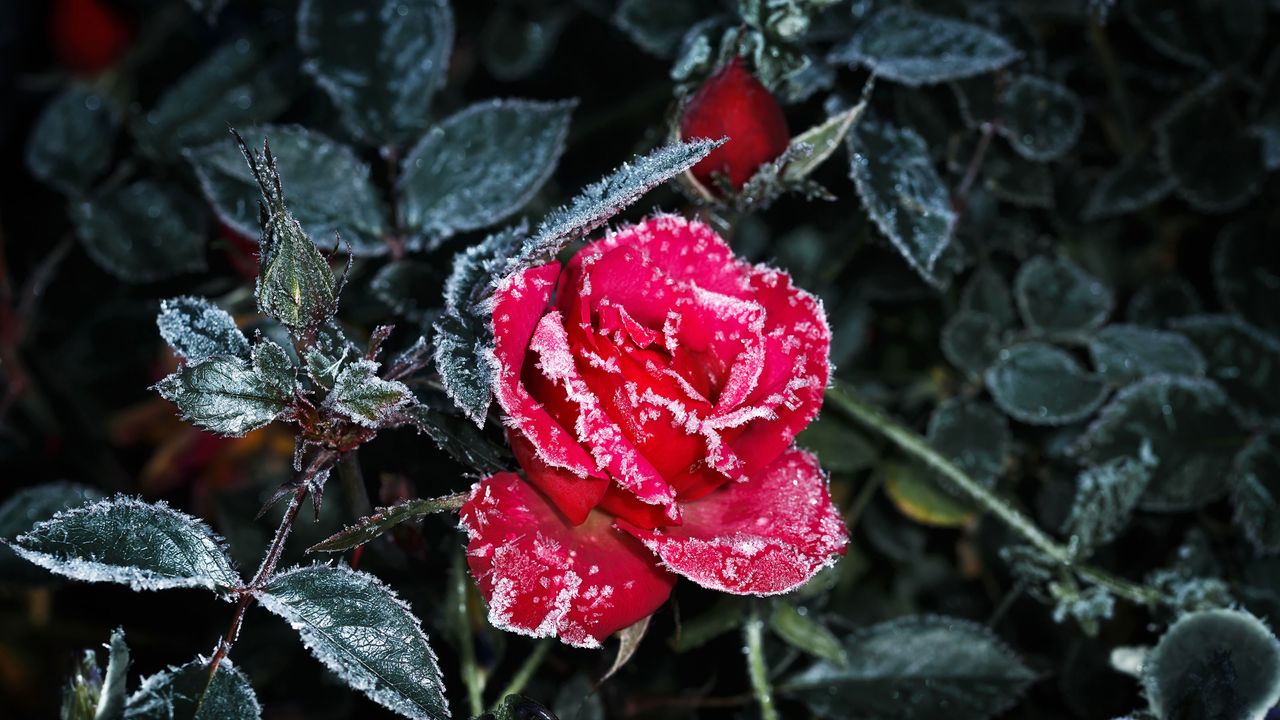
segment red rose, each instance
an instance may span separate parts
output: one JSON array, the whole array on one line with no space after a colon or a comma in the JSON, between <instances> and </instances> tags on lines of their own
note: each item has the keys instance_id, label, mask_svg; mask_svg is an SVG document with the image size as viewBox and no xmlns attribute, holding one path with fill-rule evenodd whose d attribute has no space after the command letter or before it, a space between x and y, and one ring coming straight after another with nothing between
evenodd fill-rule
<instances>
[{"instance_id":1,"label":"red rose","mask_svg":"<svg viewBox=\"0 0 1280 720\"><path fill-rule=\"evenodd\" d=\"M128 45L133 35L132 26L113 8L100 0L56 0L50 17L51 29L55 48L61 61L67 67L82 74L95 74L112 66Z\"/></svg>"},{"instance_id":2,"label":"red rose","mask_svg":"<svg viewBox=\"0 0 1280 720\"><path fill-rule=\"evenodd\" d=\"M707 189L714 192L717 187L712 174L723 173L734 190L740 190L761 166L778 158L789 146L790 138L786 120L781 108L770 92L744 68L741 58L734 58L730 63L710 77L687 102L681 114L680 135L682 139L727 137L728 141L716 149L691 169L693 176Z\"/></svg>"},{"instance_id":3,"label":"red rose","mask_svg":"<svg viewBox=\"0 0 1280 720\"><path fill-rule=\"evenodd\" d=\"M501 280L493 297L495 396L505 412L508 438L525 475L500 473L475 484L460 517L469 536L468 559L495 625L534 636L555 636L572 645L594 647L610 634L651 614L666 600L678 574L708 588L739 594L769 595L794 590L842 552L848 537L815 457L793 446L793 438L818 412L828 378L829 332L820 302L794 286L785 272L740 261L710 227L674 216L658 216L586 246L563 269L556 261Z\"/></svg>"}]
</instances>

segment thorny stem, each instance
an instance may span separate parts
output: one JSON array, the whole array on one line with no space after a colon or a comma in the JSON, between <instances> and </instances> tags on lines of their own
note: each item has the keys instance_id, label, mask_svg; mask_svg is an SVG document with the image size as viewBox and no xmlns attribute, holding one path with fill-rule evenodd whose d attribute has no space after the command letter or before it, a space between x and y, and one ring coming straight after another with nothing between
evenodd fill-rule
<instances>
[{"instance_id":1,"label":"thorny stem","mask_svg":"<svg viewBox=\"0 0 1280 720\"><path fill-rule=\"evenodd\" d=\"M230 624L226 633L219 643L209 665L209 676L211 680L221 662L227 655L238 636L245 612L252 603L256 592L262 589L270 579L283 553L286 541L296 520L310 485L310 479L323 469L313 462L308 468L295 490L269 547L257 572L246 587L237 589L238 601Z\"/></svg>"},{"instance_id":2,"label":"thorny stem","mask_svg":"<svg viewBox=\"0 0 1280 720\"><path fill-rule=\"evenodd\" d=\"M495 706L508 696L518 694L523 690L541 665L552 647L553 641L547 637L538 641L533 650L526 658L508 684L498 696Z\"/></svg>"},{"instance_id":3,"label":"thorny stem","mask_svg":"<svg viewBox=\"0 0 1280 720\"><path fill-rule=\"evenodd\" d=\"M947 458L933 449L924 438L865 401L843 385L839 384L827 389L826 399L852 419L883 435L908 454L934 469L955 488L986 511L994 515L1025 540L1048 557L1075 572L1081 579L1105 588L1116 595L1143 605L1157 605L1164 601L1164 594L1153 588L1125 580L1098 568L1080 563L1072 551L1051 538L1028 517L994 492L972 478Z\"/></svg>"},{"instance_id":4,"label":"thorny stem","mask_svg":"<svg viewBox=\"0 0 1280 720\"><path fill-rule=\"evenodd\" d=\"M763 648L763 622L758 607L753 609L751 615L743 627L749 675L754 696L760 709L762 720L779 720L779 715L773 699Z\"/></svg>"}]
</instances>

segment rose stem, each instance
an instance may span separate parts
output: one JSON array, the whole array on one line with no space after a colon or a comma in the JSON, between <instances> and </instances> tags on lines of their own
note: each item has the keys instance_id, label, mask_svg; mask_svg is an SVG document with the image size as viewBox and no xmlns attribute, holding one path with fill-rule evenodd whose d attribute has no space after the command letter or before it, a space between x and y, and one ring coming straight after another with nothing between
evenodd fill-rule
<instances>
[{"instance_id":1,"label":"rose stem","mask_svg":"<svg viewBox=\"0 0 1280 720\"><path fill-rule=\"evenodd\" d=\"M512 678L509 683L498 696L495 705L495 709L507 696L520 694L539 668L552 647L553 641L547 637L539 641Z\"/></svg>"},{"instance_id":2,"label":"rose stem","mask_svg":"<svg viewBox=\"0 0 1280 720\"><path fill-rule=\"evenodd\" d=\"M779 715L775 706L769 681L763 647L763 621L760 616L758 607L754 607L749 618L743 627L749 675L754 695L761 711L762 720L779 720Z\"/></svg>"},{"instance_id":3,"label":"rose stem","mask_svg":"<svg viewBox=\"0 0 1280 720\"><path fill-rule=\"evenodd\" d=\"M238 636L245 612L253 600L254 592L264 587L274 571L283 553L285 542L299 513L303 501L309 488L311 479L333 461L332 453L323 450L312 461L305 470L291 499L273 539L256 574L247 586L238 590L239 598L229 627L209 663L209 677L211 681L220 663L227 655Z\"/></svg>"},{"instance_id":4,"label":"rose stem","mask_svg":"<svg viewBox=\"0 0 1280 720\"><path fill-rule=\"evenodd\" d=\"M1155 605L1163 601L1163 594L1154 588L1124 580L1098 568L1079 563L1071 550L1053 540L1028 517L987 487L970 477L960 468L932 448L924 438L860 398L844 384L835 384L826 391L826 399L850 418L882 434L905 452L939 472L951 485L985 510L993 514L1029 543L1053 560L1073 570L1082 579L1103 587L1117 595L1143 605Z\"/></svg>"},{"instance_id":5,"label":"rose stem","mask_svg":"<svg viewBox=\"0 0 1280 720\"><path fill-rule=\"evenodd\" d=\"M471 716L478 716L484 713L483 693L486 682L486 677L477 664L474 640L471 630L468 606L468 577L464 552L460 547L454 558L451 582L451 592L460 636L459 640L460 672L466 687L469 706Z\"/></svg>"}]
</instances>

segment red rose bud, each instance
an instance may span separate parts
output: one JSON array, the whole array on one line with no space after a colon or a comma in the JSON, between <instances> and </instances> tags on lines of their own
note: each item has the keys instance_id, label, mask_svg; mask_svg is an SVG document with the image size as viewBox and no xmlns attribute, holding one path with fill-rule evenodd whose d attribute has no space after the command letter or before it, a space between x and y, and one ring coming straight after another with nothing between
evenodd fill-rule
<instances>
[{"instance_id":1,"label":"red rose bud","mask_svg":"<svg viewBox=\"0 0 1280 720\"><path fill-rule=\"evenodd\" d=\"M95 74L111 66L119 57L132 39L133 29L130 23L113 8L100 0L55 0L50 19L53 43L58 56L63 65L76 72L86 74Z\"/></svg>"},{"instance_id":2,"label":"red rose bud","mask_svg":"<svg viewBox=\"0 0 1280 720\"><path fill-rule=\"evenodd\" d=\"M459 515L468 536L467 560L496 627L585 647L598 647L609 635L650 615L666 601L678 576L710 589L734 594L773 595L797 589L844 551L848 536L816 457L794 445L794 437L817 415L829 376L830 334L821 304L781 271L745 262L707 225L660 215L586 245L563 267L558 261L520 271L498 282L493 296L491 372L509 441L523 473L499 472L474 485Z\"/></svg>"},{"instance_id":3,"label":"red rose bud","mask_svg":"<svg viewBox=\"0 0 1280 720\"><path fill-rule=\"evenodd\" d=\"M712 174L723 174L735 190L739 190L761 166L779 157L788 148L790 136L785 117L777 101L767 89L745 69L740 58L736 58L709 78L688 101L683 110L680 121L681 139L728 137L729 141L714 150L690 171L703 186L713 190L718 187Z\"/></svg>"}]
</instances>

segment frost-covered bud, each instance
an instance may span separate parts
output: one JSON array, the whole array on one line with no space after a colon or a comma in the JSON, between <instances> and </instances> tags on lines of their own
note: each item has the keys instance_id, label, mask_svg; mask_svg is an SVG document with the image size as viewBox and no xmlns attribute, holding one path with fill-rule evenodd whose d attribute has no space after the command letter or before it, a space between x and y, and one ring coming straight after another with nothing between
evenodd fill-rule
<instances>
[{"instance_id":1,"label":"frost-covered bud","mask_svg":"<svg viewBox=\"0 0 1280 720\"><path fill-rule=\"evenodd\" d=\"M691 169L692 177L713 193L719 188L714 176L721 174L734 190L739 190L761 166L778 158L788 148L790 136L785 117L780 106L768 89L746 70L740 58L735 58L713 75L690 97L683 109L680 120L680 135L682 139L727 137L728 141Z\"/></svg>"},{"instance_id":2,"label":"frost-covered bud","mask_svg":"<svg viewBox=\"0 0 1280 720\"><path fill-rule=\"evenodd\" d=\"M50 30L54 47L62 64L75 72L86 74L94 74L102 71L113 65L126 48L133 36L133 29L130 23L112 8L99 0L56 0L50 15Z\"/></svg>"}]
</instances>

